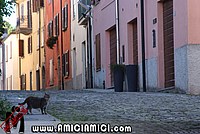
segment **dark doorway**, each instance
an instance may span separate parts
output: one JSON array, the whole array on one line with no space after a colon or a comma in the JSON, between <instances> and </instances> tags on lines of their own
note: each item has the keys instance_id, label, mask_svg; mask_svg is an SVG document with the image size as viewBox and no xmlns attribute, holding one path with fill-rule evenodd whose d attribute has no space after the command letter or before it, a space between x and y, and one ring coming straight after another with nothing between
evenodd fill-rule
<instances>
[{"instance_id":1,"label":"dark doorway","mask_svg":"<svg viewBox=\"0 0 200 134\"><path fill-rule=\"evenodd\" d=\"M116 28L112 28L114 29L110 30L110 65L118 64L117 63L117 41L116 32ZM111 86L115 85L114 84L114 80L113 73L111 73Z\"/></svg>"},{"instance_id":2,"label":"dark doorway","mask_svg":"<svg viewBox=\"0 0 200 134\"><path fill-rule=\"evenodd\" d=\"M36 87L39 92L40 90L40 71L38 69L36 72Z\"/></svg>"},{"instance_id":3,"label":"dark doorway","mask_svg":"<svg viewBox=\"0 0 200 134\"><path fill-rule=\"evenodd\" d=\"M45 67L43 65L42 70L42 89L43 89L47 88L44 86L46 85L45 82Z\"/></svg>"},{"instance_id":4,"label":"dark doorway","mask_svg":"<svg viewBox=\"0 0 200 134\"><path fill-rule=\"evenodd\" d=\"M32 92L32 72L30 72L30 89Z\"/></svg>"},{"instance_id":5,"label":"dark doorway","mask_svg":"<svg viewBox=\"0 0 200 134\"><path fill-rule=\"evenodd\" d=\"M165 75L165 88L174 88L175 84L174 69L174 34L173 29L174 31L173 24L173 0L167 0L163 2L163 23L164 41L164 57Z\"/></svg>"}]
</instances>

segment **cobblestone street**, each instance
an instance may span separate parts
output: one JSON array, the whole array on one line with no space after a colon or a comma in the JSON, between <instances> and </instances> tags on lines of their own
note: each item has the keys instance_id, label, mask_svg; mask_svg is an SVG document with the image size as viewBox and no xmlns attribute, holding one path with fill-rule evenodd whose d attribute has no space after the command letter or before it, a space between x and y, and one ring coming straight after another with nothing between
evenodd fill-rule
<instances>
[{"instance_id":1,"label":"cobblestone street","mask_svg":"<svg viewBox=\"0 0 200 134\"><path fill-rule=\"evenodd\" d=\"M100 90L87 90L53 91L46 91L51 95L50 102L48 109L48 113L54 116L63 121L68 122L88 122L86 123L95 122L104 122L109 123L112 125L116 124L123 125L131 125L133 128L133 133L138 134L196 134L200 133L200 96L193 96L182 94L151 93L141 93L143 92L135 93L126 92L120 93L116 93L111 90ZM0 98L6 98L10 101L12 101L12 98L19 99L14 102L21 102L25 98L31 95L42 97L44 93L43 91L39 92L21 91L0 91Z\"/></svg>"}]
</instances>

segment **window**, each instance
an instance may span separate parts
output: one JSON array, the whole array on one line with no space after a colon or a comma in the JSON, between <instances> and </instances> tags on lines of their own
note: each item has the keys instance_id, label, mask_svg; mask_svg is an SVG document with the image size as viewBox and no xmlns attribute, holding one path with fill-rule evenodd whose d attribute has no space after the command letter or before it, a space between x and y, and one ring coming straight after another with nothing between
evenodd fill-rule
<instances>
[{"instance_id":1,"label":"window","mask_svg":"<svg viewBox=\"0 0 200 134\"><path fill-rule=\"evenodd\" d=\"M32 36L28 38L28 54L32 53Z\"/></svg>"},{"instance_id":2,"label":"window","mask_svg":"<svg viewBox=\"0 0 200 134\"><path fill-rule=\"evenodd\" d=\"M6 62L8 62L8 45L6 45Z\"/></svg>"},{"instance_id":3,"label":"window","mask_svg":"<svg viewBox=\"0 0 200 134\"><path fill-rule=\"evenodd\" d=\"M101 45L100 38L100 34L96 35L96 71L97 71L101 70Z\"/></svg>"},{"instance_id":4,"label":"window","mask_svg":"<svg viewBox=\"0 0 200 134\"><path fill-rule=\"evenodd\" d=\"M122 62L125 62L125 46L123 44L122 49Z\"/></svg>"},{"instance_id":5,"label":"window","mask_svg":"<svg viewBox=\"0 0 200 134\"><path fill-rule=\"evenodd\" d=\"M68 5L64 5L66 6L62 9L62 30L66 30L68 26Z\"/></svg>"},{"instance_id":6,"label":"window","mask_svg":"<svg viewBox=\"0 0 200 134\"><path fill-rule=\"evenodd\" d=\"M41 35L41 47L44 47L44 26L41 31L42 32Z\"/></svg>"},{"instance_id":7,"label":"window","mask_svg":"<svg viewBox=\"0 0 200 134\"><path fill-rule=\"evenodd\" d=\"M64 66L63 64L63 70L64 76L69 76L69 51L68 51L64 54L63 53L63 58L62 58Z\"/></svg>"},{"instance_id":8,"label":"window","mask_svg":"<svg viewBox=\"0 0 200 134\"><path fill-rule=\"evenodd\" d=\"M50 69L50 85L53 85L54 83L54 74L53 63L53 59L51 59L50 62L50 67L49 65Z\"/></svg>"},{"instance_id":9,"label":"window","mask_svg":"<svg viewBox=\"0 0 200 134\"><path fill-rule=\"evenodd\" d=\"M59 14L57 14L54 19L55 20L54 23L55 21L54 27L55 25L55 36L58 36L59 34Z\"/></svg>"},{"instance_id":10,"label":"window","mask_svg":"<svg viewBox=\"0 0 200 134\"><path fill-rule=\"evenodd\" d=\"M37 12L39 8L40 0L33 0L33 12Z\"/></svg>"},{"instance_id":11,"label":"window","mask_svg":"<svg viewBox=\"0 0 200 134\"><path fill-rule=\"evenodd\" d=\"M10 41L10 59L12 59L12 41Z\"/></svg>"},{"instance_id":12,"label":"window","mask_svg":"<svg viewBox=\"0 0 200 134\"><path fill-rule=\"evenodd\" d=\"M21 4L21 21L23 24L24 20L24 4Z\"/></svg>"},{"instance_id":13,"label":"window","mask_svg":"<svg viewBox=\"0 0 200 134\"><path fill-rule=\"evenodd\" d=\"M31 1L27 1L27 8L28 22L28 28L32 28L32 19L31 6Z\"/></svg>"},{"instance_id":14,"label":"window","mask_svg":"<svg viewBox=\"0 0 200 134\"><path fill-rule=\"evenodd\" d=\"M76 11L75 0L73 0L73 19L75 19L76 15Z\"/></svg>"},{"instance_id":15,"label":"window","mask_svg":"<svg viewBox=\"0 0 200 134\"><path fill-rule=\"evenodd\" d=\"M48 25L48 37L52 37L53 35L53 21L50 21Z\"/></svg>"},{"instance_id":16,"label":"window","mask_svg":"<svg viewBox=\"0 0 200 134\"><path fill-rule=\"evenodd\" d=\"M154 30L152 30L153 38L153 48L157 47L156 46L156 31Z\"/></svg>"},{"instance_id":17,"label":"window","mask_svg":"<svg viewBox=\"0 0 200 134\"><path fill-rule=\"evenodd\" d=\"M19 55L20 57L24 57L24 40L19 40Z\"/></svg>"},{"instance_id":18,"label":"window","mask_svg":"<svg viewBox=\"0 0 200 134\"><path fill-rule=\"evenodd\" d=\"M21 83L20 82L21 90L26 90L26 74L24 74L20 76L20 81Z\"/></svg>"},{"instance_id":19,"label":"window","mask_svg":"<svg viewBox=\"0 0 200 134\"><path fill-rule=\"evenodd\" d=\"M78 5L78 20L81 20L83 18L83 14L87 12L88 11L79 4ZM86 5L91 5L91 0L82 0L82 3Z\"/></svg>"}]
</instances>

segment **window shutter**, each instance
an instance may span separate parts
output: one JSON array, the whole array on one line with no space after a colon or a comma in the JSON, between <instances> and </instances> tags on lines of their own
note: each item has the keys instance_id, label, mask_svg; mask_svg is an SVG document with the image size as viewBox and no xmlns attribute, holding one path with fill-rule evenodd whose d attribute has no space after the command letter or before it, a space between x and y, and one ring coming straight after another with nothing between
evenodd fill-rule
<instances>
[{"instance_id":1,"label":"window shutter","mask_svg":"<svg viewBox=\"0 0 200 134\"><path fill-rule=\"evenodd\" d=\"M54 17L54 23L55 21L54 26L54 31L55 33L54 34L56 37L57 33L57 16Z\"/></svg>"},{"instance_id":2,"label":"window shutter","mask_svg":"<svg viewBox=\"0 0 200 134\"><path fill-rule=\"evenodd\" d=\"M24 57L24 40L19 40L19 55L20 57Z\"/></svg>"},{"instance_id":3,"label":"window shutter","mask_svg":"<svg viewBox=\"0 0 200 134\"><path fill-rule=\"evenodd\" d=\"M101 52L100 39L100 34L96 35L96 69L98 72L101 68Z\"/></svg>"},{"instance_id":4,"label":"window shutter","mask_svg":"<svg viewBox=\"0 0 200 134\"><path fill-rule=\"evenodd\" d=\"M62 30L65 30L65 6L62 10Z\"/></svg>"},{"instance_id":5,"label":"window shutter","mask_svg":"<svg viewBox=\"0 0 200 134\"><path fill-rule=\"evenodd\" d=\"M36 0L33 0L33 5L32 3L33 7L33 12L37 12L36 5Z\"/></svg>"},{"instance_id":6,"label":"window shutter","mask_svg":"<svg viewBox=\"0 0 200 134\"><path fill-rule=\"evenodd\" d=\"M53 21L51 21L50 28L50 34L51 32L50 37L54 36L53 35Z\"/></svg>"},{"instance_id":7,"label":"window shutter","mask_svg":"<svg viewBox=\"0 0 200 134\"><path fill-rule=\"evenodd\" d=\"M66 71L65 76L69 76L69 50L65 55L65 73Z\"/></svg>"},{"instance_id":8,"label":"window shutter","mask_svg":"<svg viewBox=\"0 0 200 134\"><path fill-rule=\"evenodd\" d=\"M57 37L59 34L59 14L57 14Z\"/></svg>"},{"instance_id":9,"label":"window shutter","mask_svg":"<svg viewBox=\"0 0 200 134\"><path fill-rule=\"evenodd\" d=\"M32 53L32 35L30 38L30 53Z\"/></svg>"},{"instance_id":10,"label":"window shutter","mask_svg":"<svg viewBox=\"0 0 200 134\"><path fill-rule=\"evenodd\" d=\"M66 29L68 26L68 3L65 8L65 22L64 25Z\"/></svg>"},{"instance_id":11,"label":"window shutter","mask_svg":"<svg viewBox=\"0 0 200 134\"><path fill-rule=\"evenodd\" d=\"M62 65L63 71L63 75L65 75L65 54L63 54L62 57Z\"/></svg>"},{"instance_id":12,"label":"window shutter","mask_svg":"<svg viewBox=\"0 0 200 134\"><path fill-rule=\"evenodd\" d=\"M28 39L28 55L30 52L30 36Z\"/></svg>"}]
</instances>

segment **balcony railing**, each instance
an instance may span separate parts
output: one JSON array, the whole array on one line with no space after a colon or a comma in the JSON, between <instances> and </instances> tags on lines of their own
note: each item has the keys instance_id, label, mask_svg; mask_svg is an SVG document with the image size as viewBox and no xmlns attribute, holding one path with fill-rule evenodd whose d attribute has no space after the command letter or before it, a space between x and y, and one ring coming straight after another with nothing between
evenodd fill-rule
<instances>
[{"instance_id":1,"label":"balcony railing","mask_svg":"<svg viewBox=\"0 0 200 134\"><path fill-rule=\"evenodd\" d=\"M32 17L30 16L22 16L19 18L17 18L17 28L21 33L26 34L26 35L31 33L32 31Z\"/></svg>"}]
</instances>

